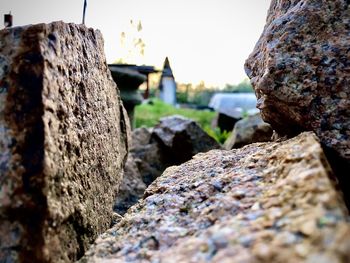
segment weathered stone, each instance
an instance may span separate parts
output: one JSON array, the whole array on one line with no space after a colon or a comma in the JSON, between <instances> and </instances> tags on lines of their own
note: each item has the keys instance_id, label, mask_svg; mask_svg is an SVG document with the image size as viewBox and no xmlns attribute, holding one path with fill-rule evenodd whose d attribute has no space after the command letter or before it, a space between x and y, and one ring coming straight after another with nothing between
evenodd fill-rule
<instances>
[{"instance_id":1,"label":"weathered stone","mask_svg":"<svg viewBox=\"0 0 350 263\"><path fill-rule=\"evenodd\" d=\"M0 30L0 205L0 262L68 262L73 261L83 254L89 243L110 226L115 195L121 179L121 174L127 152L127 117L120 100L118 91L106 64L103 48L103 40L100 32L78 25L57 22L49 24L43 24Z\"/></svg>"},{"instance_id":2,"label":"weathered stone","mask_svg":"<svg viewBox=\"0 0 350 263\"><path fill-rule=\"evenodd\" d=\"M117 196L116 203L114 209L118 214L123 215L127 210L127 209L133 205L142 197L145 190L146 186L142 179L142 177L138 168L135 160L132 154L129 154L124 168L124 176Z\"/></svg>"},{"instance_id":3,"label":"weathered stone","mask_svg":"<svg viewBox=\"0 0 350 263\"><path fill-rule=\"evenodd\" d=\"M311 130L315 132L325 146L334 149L337 154L350 161L350 53L349 49L350 35L350 6L349 1L343 0L328 1L324 0L273 0L268 13L267 22L264 31L253 52L248 59L245 66L258 98L258 106L261 110L262 116L278 133L292 135L305 130Z\"/></svg>"},{"instance_id":4,"label":"weathered stone","mask_svg":"<svg viewBox=\"0 0 350 263\"><path fill-rule=\"evenodd\" d=\"M220 145L215 140L202 130L198 124L194 121L174 114L173 116L165 117L161 119L159 124L153 129L153 135L162 145L165 151L165 155L168 159L168 162L172 164L180 164L191 159L196 154L202 152L206 152L213 149L219 149Z\"/></svg>"},{"instance_id":5,"label":"weathered stone","mask_svg":"<svg viewBox=\"0 0 350 263\"><path fill-rule=\"evenodd\" d=\"M231 151L214 150L207 153L197 155L190 161L182 165L168 168L146 191L146 198L131 208L120 222L104 234L100 236L81 262L227 262L350 262L350 226L348 214L343 201L334 184L332 173L316 136L312 133L304 133L294 138L283 142L256 143Z\"/></svg>"},{"instance_id":6,"label":"weathered stone","mask_svg":"<svg viewBox=\"0 0 350 263\"><path fill-rule=\"evenodd\" d=\"M260 114L249 116L237 122L230 137L225 141L224 148L228 150L235 148L239 148L248 144L259 142L265 142L270 141L273 133L273 131L270 125L262 120Z\"/></svg>"}]
</instances>

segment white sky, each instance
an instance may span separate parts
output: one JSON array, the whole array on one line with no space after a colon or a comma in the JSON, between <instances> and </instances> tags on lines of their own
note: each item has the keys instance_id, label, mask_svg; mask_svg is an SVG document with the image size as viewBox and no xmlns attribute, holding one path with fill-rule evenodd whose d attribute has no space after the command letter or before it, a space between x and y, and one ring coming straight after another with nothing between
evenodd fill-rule
<instances>
[{"instance_id":1,"label":"white sky","mask_svg":"<svg viewBox=\"0 0 350 263\"><path fill-rule=\"evenodd\" d=\"M227 83L236 84L246 78L243 67L245 60L253 49L263 29L270 0L113 0L88 0L86 19L86 26L100 29L104 36L107 61L111 63L122 57L125 52L120 43L120 35L122 31L128 32L130 19L136 21L141 20L143 28L141 32L143 40L146 45L144 57L136 56L133 62L161 67L166 56L168 56L177 82L197 83L202 80L207 84L220 85ZM0 9L1 21L4 14L12 11L15 26L61 20L68 22L81 23L83 0L0 0ZM0 28L4 27L2 22Z\"/></svg>"}]
</instances>

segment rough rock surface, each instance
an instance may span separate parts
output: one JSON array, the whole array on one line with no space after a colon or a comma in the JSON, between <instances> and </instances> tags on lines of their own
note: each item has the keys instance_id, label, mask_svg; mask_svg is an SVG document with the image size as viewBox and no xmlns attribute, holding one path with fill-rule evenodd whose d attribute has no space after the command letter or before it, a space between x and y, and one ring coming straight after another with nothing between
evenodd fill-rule
<instances>
[{"instance_id":1,"label":"rough rock surface","mask_svg":"<svg viewBox=\"0 0 350 263\"><path fill-rule=\"evenodd\" d=\"M112 79L105 60L101 33L78 25L57 22L49 24L43 24L0 30L0 262L68 262L76 260L96 237L110 226L112 211L116 190L120 184L122 168L127 155L127 116L122 106L116 86Z\"/></svg>"},{"instance_id":2,"label":"rough rock surface","mask_svg":"<svg viewBox=\"0 0 350 263\"><path fill-rule=\"evenodd\" d=\"M194 121L174 114L173 116L165 117L161 119L159 124L154 128L153 133L154 137L158 139L164 148L165 152L165 156L169 159L169 163L174 164L180 164L191 159L196 154L202 152L206 152L213 149L219 149L220 145L215 140L202 130L198 124Z\"/></svg>"},{"instance_id":3,"label":"rough rock surface","mask_svg":"<svg viewBox=\"0 0 350 263\"><path fill-rule=\"evenodd\" d=\"M316 136L312 133L304 133L294 138L283 142L259 143L251 144L240 149L230 151L214 150L207 153L197 155L190 161L182 165L168 168L146 191L146 198L131 208L120 222L98 238L80 262L221 262L350 262L350 224L346 208L332 181L332 174Z\"/></svg>"},{"instance_id":4,"label":"rough rock surface","mask_svg":"<svg viewBox=\"0 0 350 263\"><path fill-rule=\"evenodd\" d=\"M235 125L231 135L225 142L224 147L225 149L230 150L234 148L239 148L248 144L259 142L265 142L270 141L273 133L272 127L267 123L262 120L260 114L254 114L256 115L249 116L237 122Z\"/></svg>"},{"instance_id":5,"label":"rough rock surface","mask_svg":"<svg viewBox=\"0 0 350 263\"><path fill-rule=\"evenodd\" d=\"M350 36L350 1L342 0L327 1L323 0L273 0L268 13L267 22L264 31L253 52L248 59L245 66L258 98L258 106L261 110L263 119L281 134L295 134L303 130L313 130L320 139L323 145L333 149L342 157L350 161L350 52L349 48Z\"/></svg>"}]
</instances>

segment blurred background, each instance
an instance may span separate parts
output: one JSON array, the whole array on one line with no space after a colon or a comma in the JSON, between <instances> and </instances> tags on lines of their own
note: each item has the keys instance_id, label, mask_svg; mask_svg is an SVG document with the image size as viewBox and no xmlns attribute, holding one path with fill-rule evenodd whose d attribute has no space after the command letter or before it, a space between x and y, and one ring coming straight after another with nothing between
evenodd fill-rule
<instances>
[{"instance_id":1,"label":"blurred background","mask_svg":"<svg viewBox=\"0 0 350 263\"><path fill-rule=\"evenodd\" d=\"M129 109L134 127L155 125L161 116L177 113L192 118L198 121L206 131L218 140L224 131L229 134L230 128L224 128L217 123L219 113L238 119L250 114L255 106L251 95L235 97L234 93L253 93L252 88L245 74L243 65L245 60L253 49L263 29L270 0L130 0L126 1L116 0L62 0L58 1L48 0L1 0L0 7L2 15L11 13L13 17L13 26L20 26L28 24L45 23L61 20L65 22L82 23L84 1L86 4L85 25L100 30L104 36L106 57L111 69L113 77L122 91L126 104L130 104ZM226 108L235 108L234 113L228 112Z\"/></svg>"}]
</instances>

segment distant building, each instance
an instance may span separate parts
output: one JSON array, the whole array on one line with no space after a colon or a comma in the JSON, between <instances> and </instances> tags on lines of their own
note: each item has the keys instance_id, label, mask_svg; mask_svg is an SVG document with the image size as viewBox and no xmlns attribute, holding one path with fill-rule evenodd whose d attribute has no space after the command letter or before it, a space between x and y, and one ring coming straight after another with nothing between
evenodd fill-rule
<instances>
[{"instance_id":1,"label":"distant building","mask_svg":"<svg viewBox=\"0 0 350 263\"><path fill-rule=\"evenodd\" d=\"M160 80L159 86L160 94L160 99L165 102L169 104L174 105L176 104L176 84L169 61L168 57L165 58L162 74Z\"/></svg>"},{"instance_id":2,"label":"distant building","mask_svg":"<svg viewBox=\"0 0 350 263\"><path fill-rule=\"evenodd\" d=\"M253 115L260 111L256 107L257 99L254 93L217 93L212 96L208 106L214 109L218 114L212 124L214 127L218 127L222 130L231 131L237 121L245 116Z\"/></svg>"},{"instance_id":3,"label":"distant building","mask_svg":"<svg viewBox=\"0 0 350 263\"><path fill-rule=\"evenodd\" d=\"M209 107L213 108L216 111L222 114L224 114L233 118L239 119L247 115L253 115L260 111L256 107L257 103L257 99L255 93L215 93L212 97L209 103Z\"/></svg>"}]
</instances>

